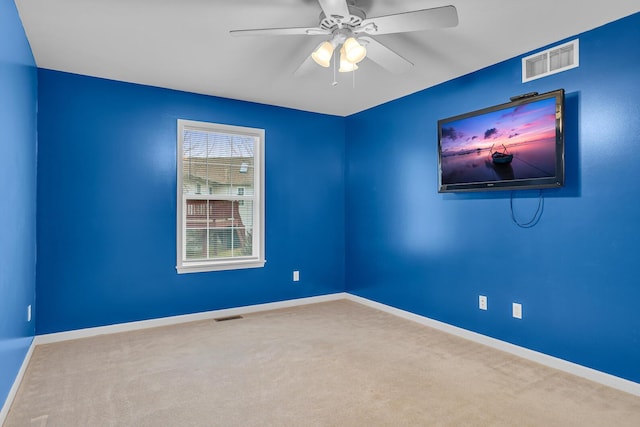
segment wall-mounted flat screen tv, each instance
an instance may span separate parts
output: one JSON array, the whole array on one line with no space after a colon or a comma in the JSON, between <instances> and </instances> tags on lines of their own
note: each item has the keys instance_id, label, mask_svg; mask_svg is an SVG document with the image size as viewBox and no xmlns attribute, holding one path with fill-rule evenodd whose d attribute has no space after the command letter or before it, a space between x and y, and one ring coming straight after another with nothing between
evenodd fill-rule
<instances>
[{"instance_id":1,"label":"wall-mounted flat screen tv","mask_svg":"<svg viewBox=\"0 0 640 427\"><path fill-rule=\"evenodd\" d=\"M439 192L485 191L559 187L564 185L564 137L563 132L564 110L564 90L560 89L548 93L524 97L502 104L444 119L438 120Z\"/></svg>"}]
</instances>

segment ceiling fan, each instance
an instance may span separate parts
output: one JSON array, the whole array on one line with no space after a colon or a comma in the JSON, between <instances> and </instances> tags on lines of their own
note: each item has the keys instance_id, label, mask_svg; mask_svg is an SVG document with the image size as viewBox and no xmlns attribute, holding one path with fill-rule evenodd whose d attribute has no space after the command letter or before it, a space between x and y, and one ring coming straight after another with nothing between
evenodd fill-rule
<instances>
[{"instance_id":1,"label":"ceiling fan","mask_svg":"<svg viewBox=\"0 0 640 427\"><path fill-rule=\"evenodd\" d=\"M413 63L369 36L419 31L457 26L458 22L457 9L452 5L368 18L363 10L355 5L354 0L318 0L322 10L318 27L297 27L233 30L229 32L233 36L266 36L289 35L323 36L327 37L298 68L294 74L301 75L310 71L315 63L323 67L329 67L334 56L334 68L337 64L339 51L339 72L356 71L358 63L367 57L389 71L398 74L406 71L413 66Z\"/></svg>"}]
</instances>

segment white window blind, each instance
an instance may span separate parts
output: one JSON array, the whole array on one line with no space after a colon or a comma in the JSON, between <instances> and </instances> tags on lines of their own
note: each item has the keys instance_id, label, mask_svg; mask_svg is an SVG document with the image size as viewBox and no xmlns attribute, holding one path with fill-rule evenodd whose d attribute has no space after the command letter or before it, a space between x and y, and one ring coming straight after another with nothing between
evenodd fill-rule
<instances>
[{"instance_id":1,"label":"white window blind","mask_svg":"<svg viewBox=\"0 0 640 427\"><path fill-rule=\"evenodd\" d=\"M178 150L177 269L180 273L258 267L264 266L264 130L183 120L178 120Z\"/></svg>"}]
</instances>

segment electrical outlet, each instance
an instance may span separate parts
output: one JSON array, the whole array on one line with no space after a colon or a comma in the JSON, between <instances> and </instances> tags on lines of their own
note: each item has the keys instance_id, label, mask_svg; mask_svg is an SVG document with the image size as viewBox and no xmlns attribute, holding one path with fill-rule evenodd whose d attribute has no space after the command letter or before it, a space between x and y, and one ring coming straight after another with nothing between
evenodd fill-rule
<instances>
[{"instance_id":1,"label":"electrical outlet","mask_svg":"<svg viewBox=\"0 0 640 427\"><path fill-rule=\"evenodd\" d=\"M32 316L32 309L31 305L28 305L27 310L27 321L30 322L31 322Z\"/></svg>"},{"instance_id":2,"label":"electrical outlet","mask_svg":"<svg viewBox=\"0 0 640 427\"><path fill-rule=\"evenodd\" d=\"M298 281L300 280L299 273L299 271L293 271L293 281L297 282Z\"/></svg>"},{"instance_id":3,"label":"electrical outlet","mask_svg":"<svg viewBox=\"0 0 640 427\"><path fill-rule=\"evenodd\" d=\"M480 295L479 298L479 309L483 310L487 310L488 306L487 305L487 297L483 295Z\"/></svg>"},{"instance_id":4,"label":"electrical outlet","mask_svg":"<svg viewBox=\"0 0 640 427\"><path fill-rule=\"evenodd\" d=\"M512 306L512 313L513 317L518 319L522 319L522 305L518 303L513 303Z\"/></svg>"}]
</instances>

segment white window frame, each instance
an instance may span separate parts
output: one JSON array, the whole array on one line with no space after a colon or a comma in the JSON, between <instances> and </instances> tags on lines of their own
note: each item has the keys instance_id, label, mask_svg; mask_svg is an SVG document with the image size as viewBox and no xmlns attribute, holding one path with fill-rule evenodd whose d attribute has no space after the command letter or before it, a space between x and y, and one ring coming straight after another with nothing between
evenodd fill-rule
<instances>
[{"instance_id":1,"label":"white window frame","mask_svg":"<svg viewBox=\"0 0 640 427\"><path fill-rule=\"evenodd\" d=\"M264 183L265 179L264 154L265 130L260 129L179 119L177 120L177 217L176 268L178 273L204 272L264 267L265 261L265 234ZM248 256L200 261L187 261L184 242L186 231L186 199L183 193L183 138L185 129L197 130L254 137L256 141L254 149L254 187L253 196L243 196L253 199L253 241L252 256ZM220 196L212 197L207 194L188 197L192 199L205 199L218 200L225 198ZM230 199L236 200L238 196L233 194Z\"/></svg>"}]
</instances>

